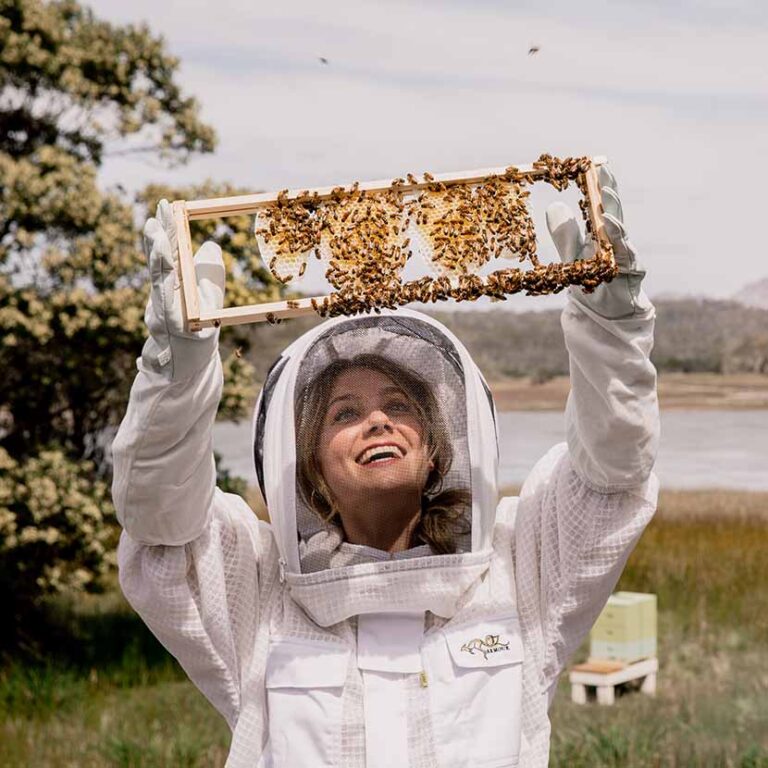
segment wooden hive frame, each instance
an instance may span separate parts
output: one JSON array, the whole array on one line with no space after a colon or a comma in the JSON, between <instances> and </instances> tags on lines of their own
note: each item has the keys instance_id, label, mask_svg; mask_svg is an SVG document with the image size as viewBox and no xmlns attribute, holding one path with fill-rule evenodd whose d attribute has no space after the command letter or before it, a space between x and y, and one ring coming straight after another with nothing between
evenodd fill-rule
<instances>
[{"instance_id":1,"label":"wooden hive frame","mask_svg":"<svg viewBox=\"0 0 768 768\"><path fill-rule=\"evenodd\" d=\"M224 308L205 314L201 312L195 274L190 226L190 221L254 214L263 208L277 204L278 196L286 202L311 195L316 200L328 200L338 193L339 187L326 187L308 190L293 190L189 201L180 200L173 202L172 209L178 235L179 253L179 268L185 328L191 331L198 331L205 327L232 325L264 321L274 322L281 319L314 313L329 296L311 297ZM598 261L607 266L605 273L610 277L616 269L611 246L605 232L598 177L598 167L606 162L605 157L594 157L586 160L584 172L579 173L577 183L583 192L588 229L595 244L595 257L580 264L585 265ZM494 177L509 177L511 169L516 177L528 182L547 179L548 170L542 163L543 157L533 165L483 169L461 172L430 175L421 182L400 184L398 189L406 195L426 189L434 189L434 185L477 184ZM395 180L388 179L355 184L356 190L374 193L390 190ZM569 284L580 284L579 271L575 270L567 279ZM510 270L522 275L523 270Z\"/></svg>"}]
</instances>

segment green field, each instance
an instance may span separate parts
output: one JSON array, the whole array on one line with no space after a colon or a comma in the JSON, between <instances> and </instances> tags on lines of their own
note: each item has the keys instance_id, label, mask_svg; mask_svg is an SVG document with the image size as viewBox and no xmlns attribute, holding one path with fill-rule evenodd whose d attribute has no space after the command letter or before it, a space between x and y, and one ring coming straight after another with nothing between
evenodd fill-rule
<instances>
[{"instance_id":1,"label":"green field","mask_svg":"<svg viewBox=\"0 0 768 768\"><path fill-rule=\"evenodd\" d=\"M630 560L619 586L624 589L657 592L659 599L660 670L658 695L652 699L630 691L612 707L571 705L567 683L563 680L553 709L552 766L718 766L740 768L768 768L768 494L717 492L663 493L659 511ZM228 746L228 728L115 594L79 600L77 610L60 603L46 630L45 640L36 643L36 661L6 663L0 674L0 758L3 766L223 766Z\"/></svg>"},{"instance_id":2,"label":"green field","mask_svg":"<svg viewBox=\"0 0 768 768\"><path fill-rule=\"evenodd\" d=\"M768 768L768 535L768 494L714 492L662 493L659 511L636 548L620 581L621 589L657 593L659 602L659 671L657 696L653 699L634 692L619 699L614 707L571 705L568 682L563 677L552 714L552 765L577 768L592 766L714 766L726 768Z\"/></svg>"}]
</instances>

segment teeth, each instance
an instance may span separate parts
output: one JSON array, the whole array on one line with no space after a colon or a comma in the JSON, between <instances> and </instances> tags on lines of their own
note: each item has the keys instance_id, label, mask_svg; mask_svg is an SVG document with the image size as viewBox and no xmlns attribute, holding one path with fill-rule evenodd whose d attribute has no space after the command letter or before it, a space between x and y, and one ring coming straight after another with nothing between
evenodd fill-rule
<instances>
[{"instance_id":1,"label":"teeth","mask_svg":"<svg viewBox=\"0 0 768 768\"><path fill-rule=\"evenodd\" d=\"M379 446L366 450L359 459L357 463L364 464L369 463L373 456L380 454L387 453L397 458L403 458L403 452L395 445L387 445L385 446Z\"/></svg>"}]
</instances>

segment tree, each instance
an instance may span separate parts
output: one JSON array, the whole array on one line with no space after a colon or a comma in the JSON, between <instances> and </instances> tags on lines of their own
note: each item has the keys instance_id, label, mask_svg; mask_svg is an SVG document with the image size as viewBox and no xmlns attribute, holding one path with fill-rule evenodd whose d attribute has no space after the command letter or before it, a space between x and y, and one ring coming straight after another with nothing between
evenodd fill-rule
<instances>
[{"instance_id":1,"label":"tree","mask_svg":"<svg viewBox=\"0 0 768 768\"><path fill-rule=\"evenodd\" d=\"M177 60L168 54L164 41L144 26L117 26L104 22L75 1L0 0L0 371L0 554L3 595L18 594L26 599L68 586L95 588L114 539L114 514L105 491L110 467L104 457L111 433L122 417L144 335L143 312L147 296L147 270L135 222L153 209L159 196L186 197L231 194L237 190L209 183L195 190L172 190L149 186L134 202L119 190L101 191L96 175L108 152L152 152L172 163L184 162L194 153L213 151L214 131L200 120L196 100L184 96L176 82ZM259 261L247 218L229 220L217 232L229 262L228 297L231 303L252 302L264 295L276 297L281 293ZM227 380L224 403L230 416L241 414L247 395L248 365L233 355L225 361ZM100 515L73 512L73 498L82 510L98 507ZM211 226L194 231L197 240L212 233ZM39 502L42 485L48 488L46 505ZM229 349L241 343L230 331ZM55 479L55 493L42 478Z\"/></svg>"}]
</instances>

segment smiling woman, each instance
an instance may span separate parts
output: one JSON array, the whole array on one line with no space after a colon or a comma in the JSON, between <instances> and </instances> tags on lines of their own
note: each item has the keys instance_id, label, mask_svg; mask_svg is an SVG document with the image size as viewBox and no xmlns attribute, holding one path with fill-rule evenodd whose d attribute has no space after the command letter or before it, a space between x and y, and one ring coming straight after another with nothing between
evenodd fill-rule
<instances>
[{"instance_id":1,"label":"smiling woman","mask_svg":"<svg viewBox=\"0 0 768 768\"><path fill-rule=\"evenodd\" d=\"M337 578L347 566L441 555L465 556L472 552L474 527L478 547L491 534L487 525L475 525L474 514L488 516L496 498L495 471L478 474L473 483L470 456L470 435L477 443L476 460L494 468L496 460L495 421L491 399L478 369L442 330L411 316L391 314L332 323L298 341L301 353L289 347L269 374L256 412L256 468L274 525L284 531L286 550L284 558L288 579ZM286 410L294 414L294 461L290 461L285 441L278 450L271 434L283 430ZM293 471L293 490L284 482L270 493L270 477L283 476ZM326 610L311 602L307 609L313 616ZM479 392L479 398L471 395L467 410L467 391Z\"/></svg>"},{"instance_id":2,"label":"smiling woman","mask_svg":"<svg viewBox=\"0 0 768 768\"><path fill-rule=\"evenodd\" d=\"M326 523L340 527L347 544L363 545L392 553L427 544L433 554L455 553L470 530L471 495L468 488L444 488L443 481L453 463L453 451L448 430L431 387L412 371L378 354L359 354L351 359L331 362L308 386L297 411L298 479L303 500Z\"/></svg>"},{"instance_id":3,"label":"smiling woman","mask_svg":"<svg viewBox=\"0 0 768 768\"><path fill-rule=\"evenodd\" d=\"M149 332L127 414L113 446L115 507L125 528L119 551L121 585L130 602L230 724L233 732L228 768L388 768L393 765L415 768L543 768L548 764L550 727L547 711L559 675L610 595L629 553L654 510L657 484L651 472L658 433L655 372L649 360L654 314L638 285L643 275L621 223L621 208L612 177L604 170L602 199L615 253L624 273L591 294L573 293L562 318L573 384L567 405L568 439L541 458L518 497L498 498L496 412L485 379L460 340L435 319L404 308L368 316L334 318L311 329L287 347L269 371L256 407L253 433L255 466L271 523L258 521L242 498L216 489L211 432L223 385L215 328L197 334L184 332L175 287L172 221L165 204L145 228L153 283L147 317ZM196 257L201 305L221 308L222 256L209 244ZM557 207L547 213L555 244L566 262L580 256L586 247L574 214Z\"/></svg>"}]
</instances>

